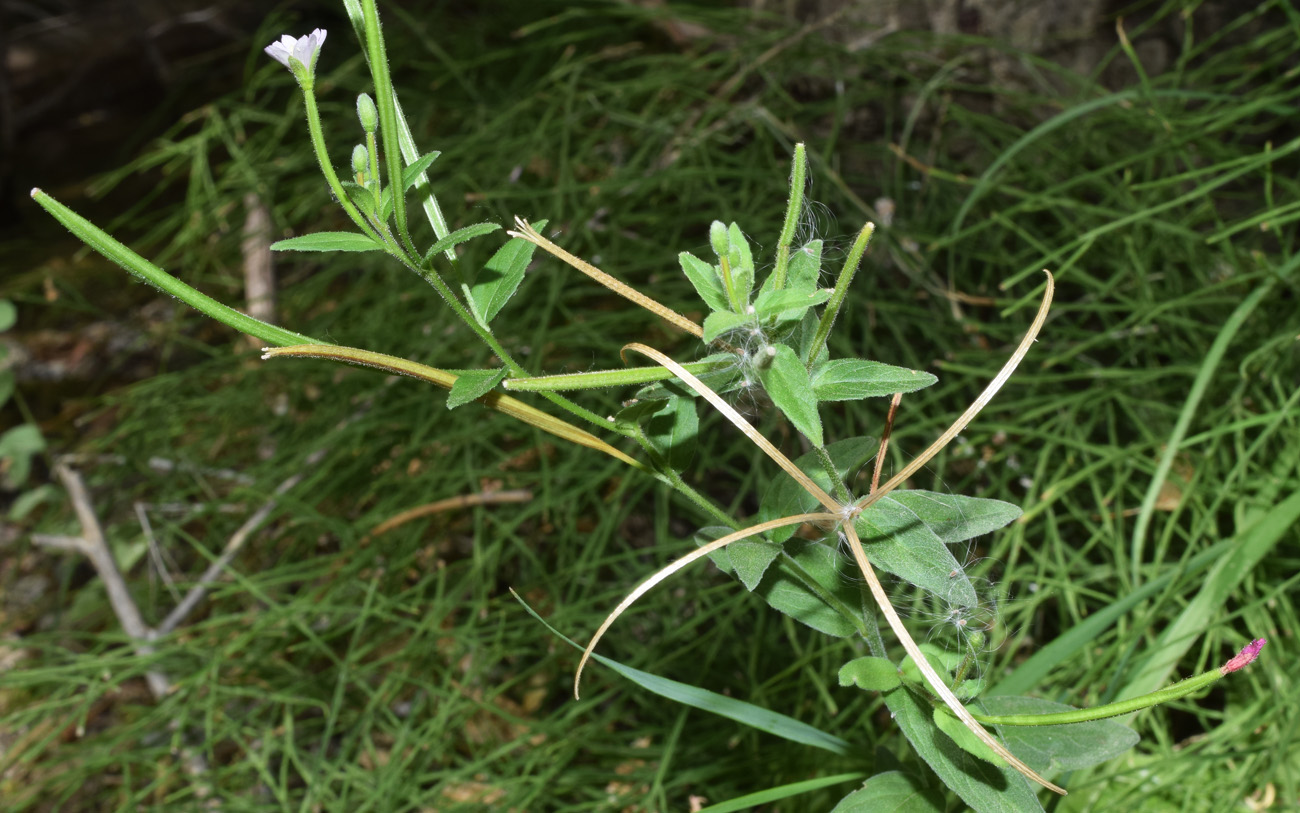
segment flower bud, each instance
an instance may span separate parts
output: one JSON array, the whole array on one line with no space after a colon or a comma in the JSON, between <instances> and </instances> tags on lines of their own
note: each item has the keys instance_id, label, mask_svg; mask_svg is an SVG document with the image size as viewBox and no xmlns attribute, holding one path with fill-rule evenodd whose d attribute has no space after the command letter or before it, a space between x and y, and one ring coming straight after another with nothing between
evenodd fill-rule
<instances>
[{"instance_id":1,"label":"flower bud","mask_svg":"<svg viewBox=\"0 0 1300 813\"><path fill-rule=\"evenodd\" d=\"M365 132L371 134L376 132L378 125L378 114L376 106L371 97L365 93L361 93L357 99L357 112L358 118Z\"/></svg>"},{"instance_id":2,"label":"flower bud","mask_svg":"<svg viewBox=\"0 0 1300 813\"><path fill-rule=\"evenodd\" d=\"M720 258L728 258L729 248L729 239L726 225L720 221L715 221L711 224L710 231L710 241L714 252Z\"/></svg>"},{"instance_id":3,"label":"flower bud","mask_svg":"<svg viewBox=\"0 0 1300 813\"><path fill-rule=\"evenodd\" d=\"M367 148L363 145L356 145L352 151L351 162L353 173L356 178L358 183L364 183L369 161L369 156Z\"/></svg>"}]
</instances>

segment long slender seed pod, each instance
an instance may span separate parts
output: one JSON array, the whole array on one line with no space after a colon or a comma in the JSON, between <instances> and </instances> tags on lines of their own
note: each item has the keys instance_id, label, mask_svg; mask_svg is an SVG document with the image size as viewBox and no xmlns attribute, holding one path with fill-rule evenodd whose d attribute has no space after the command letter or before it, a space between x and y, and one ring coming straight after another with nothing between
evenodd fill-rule
<instances>
[{"instance_id":1,"label":"long slender seed pod","mask_svg":"<svg viewBox=\"0 0 1300 813\"><path fill-rule=\"evenodd\" d=\"M565 250L540 234L534 227L521 217L514 218L519 231L506 232L511 236L520 238L534 244L618 294L651 312L679 328L697 337L703 337L702 327L686 317L638 291Z\"/></svg>"},{"instance_id":2,"label":"long slender seed pod","mask_svg":"<svg viewBox=\"0 0 1300 813\"><path fill-rule=\"evenodd\" d=\"M811 513L797 515L769 521L734 532L711 542L680 558L658 571L640 584L609 614L593 636L585 649L575 672L574 683L574 699L581 697L579 690L582 673L596 646L615 620L643 595L673 574L695 561L733 542L777 528L807 522L834 521L839 518L837 514Z\"/></svg>"}]
</instances>

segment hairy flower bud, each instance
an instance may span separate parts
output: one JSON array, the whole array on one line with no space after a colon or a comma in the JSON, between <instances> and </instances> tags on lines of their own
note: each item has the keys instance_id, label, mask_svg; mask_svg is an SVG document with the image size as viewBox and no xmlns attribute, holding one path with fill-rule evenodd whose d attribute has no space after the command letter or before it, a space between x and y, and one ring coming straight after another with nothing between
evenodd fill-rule
<instances>
[{"instance_id":1,"label":"hairy flower bud","mask_svg":"<svg viewBox=\"0 0 1300 813\"><path fill-rule=\"evenodd\" d=\"M365 177L369 161L369 156L367 148L363 145L356 145L352 151L351 162L353 173L358 183L365 184Z\"/></svg>"},{"instance_id":2,"label":"hairy flower bud","mask_svg":"<svg viewBox=\"0 0 1300 813\"><path fill-rule=\"evenodd\" d=\"M376 132L378 125L378 114L376 105L372 98L366 93L361 93L357 99L357 112L358 118L365 132L371 134Z\"/></svg>"}]
</instances>

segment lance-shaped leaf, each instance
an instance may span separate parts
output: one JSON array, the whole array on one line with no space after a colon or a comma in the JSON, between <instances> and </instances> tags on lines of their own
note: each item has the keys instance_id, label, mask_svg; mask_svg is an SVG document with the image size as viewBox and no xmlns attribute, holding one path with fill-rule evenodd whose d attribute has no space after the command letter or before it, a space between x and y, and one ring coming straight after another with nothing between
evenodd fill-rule
<instances>
[{"instance_id":1,"label":"lance-shaped leaf","mask_svg":"<svg viewBox=\"0 0 1300 813\"><path fill-rule=\"evenodd\" d=\"M502 380L508 372L504 367L496 370L478 370L452 371L457 377L451 386L447 400L447 409L452 409L478 399L494 389Z\"/></svg>"},{"instance_id":2,"label":"lance-shaped leaf","mask_svg":"<svg viewBox=\"0 0 1300 813\"><path fill-rule=\"evenodd\" d=\"M902 679L897 668L889 659L867 656L852 660L842 666L838 674L838 681L840 686L854 685L865 690L883 692L899 687Z\"/></svg>"},{"instance_id":3,"label":"lance-shaped leaf","mask_svg":"<svg viewBox=\"0 0 1300 813\"><path fill-rule=\"evenodd\" d=\"M426 252L423 260L428 263L437 253L450 250L459 244L479 236L493 232L501 228L499 224L485 222L464 227L455 231L436 241Z\"/></svg>"},{"instance_id":4,"label":"lance-shaped leaf","mask_svg":"<svg viewBox=\"0 0 1300 813\"><path fill-rule=\"evenodd\" d=\"M477 275L470 289L470 302L485 325L491 322L504 306L514 295L522 281L527 267L531 261L536 245L528 240L516 237L511 239L491 257ZM533 226L539 230L545 227L547 221L540 221Z\"/></svg>"},{"instance_id":5,"label":"lance-shaped leaf","mask_svg":"<svg viewBox=\"0 0 1300 813\"><path fill-rule=\"evenodd\" d=\"M775 405L813 445L819 447L823 445L823 430L811 382L806 369L793 349L783 344L768 346L774 353L769 364L759 369L759 376L765 390Z\"/></svg>"},{"instance_id":6,"label":"lance-shaped leaf","mask_svg":"<svg viewBox=\"0 0 1300 813\"><path fill-rule=\"evenodd\" d=\"M424 173L439 156L441 152L435 151L423 155L414 162L404 168L402 172L402 188L404 192L422 178ZM381 193L381 219L386 220L392 215L394 206L393 188L391 184Z\"/></svg>"},{"instance_id":7,"label":"lance-shaped leaf","mask_svg":"<svg viewBox=\"0 0 1300 813\"><path fill-rule=\"evenodd\" d=\"M717 268L686 252L682 252L678 257L684 272L696 291L711 311L726 311L731 310Z\"/></svg>"},{"instance_id":8,"label":"lance-shaped leaf","mask_svg":"<svg viewBox=\"0 0 1300 813\"><path fill-rule=\"evenodd\" d=\"M863 511L855 521L855 527L869 559L874 565L934 594L944 601L959 606L974 606L978 600L968 576L939 536L926 525L916 512L890 495L881 499Z\"/></svg>"},{"instance_id":9,"label":"lance-shaped leaf","mask_svg":"<svg viewBox=\"0 0 1300 813\"><path fill-rule=\"evenodd\" d=\"M319 232L275 242L269 247L274 251L333 252L355 252L384 251L384 246L366 235L357 232Z\"/></svg>"},{"instance_id":10,"label":"lance-shaped leaf","mask_svg":"<svg viewBox=\"0 0 1300 813\"><path fill-rule=\"evenodd\" d=\"M645 423L645 436L655 450L660 453L672 468L680 472L688 466L693 456L698 437L698 417L694 399L684 396L675 396L665 401L649 402L660 406Z\"/></svg>"},{"instance_id":11,"label":"lance-shaped leaf","mask_svg":"<svg viewBox=\"0 0 1300 813\"><path fill-rule=\"evenodd\" d=\"M1020 517L1023 512L1018 506L998 500L932 492L923 490L908 490L891 492L889 498L911 510L946 544L953 544L977 537L1006 526Z\"/></svg>"},{"instance_id":12,"label":"lance-shaped leaf","mask_svg":"<svg viewBox=\"0 0 1300 813\"><path fill-rule=\"evenodd\" d=\"M997 767L964 751L950 737L937 731L933 721L933 706L908 688L901 687L885 694L885 701L893 719L919 754L946 785L958 794L965 803L978 813L1042 813L1043 809L1029 783L1010 767Z\"/></svg>"},{"instance_id":13,"label":"lance-shaped leaf","mask_svg":"<svg viewBox=\"0 0 1300 813\"><path fill-rule=\"evenodd\" d=\"M739 541L711 553L710 557L716 566L723 571L735 575L744 585L751 592L757 588L769 567L782 553L782 546L777 543L768 542L756 537L749 540ZM695 535L696 545L702 545L720 538L731 533L732 529L720 526L711 526L699 530Z\"/></svg>"},{"instance_id":14,"label":"lance-shaped leaf","mask_svg":"<svg viewBox=\"0 0 1300 813\"><path fill-rule=\"evenodd\" d=\"M775 319L778 323L799 321L813 307L824 303L830 298L832 291L825 289L806 290L788 288L761 293L753 305L755 310L754 317L759 320Z\"/></svg>"},{"instance_id":15,"label":"lance-shaped leaf","mask_svg":"<svg viewBox=\"0 0 1300 813\"><path fill-rule=\"evenodd\" d=\"M932 790L925 788L918 779L898 771L888 771L871 776L860 789L842 798L830 813L943 813L945 806Z\"/></svg>"},{"instance_id":16,"label":"lance-shaped leaf","mask_svg":"<svg viewBox=\"0 0 1300 813\"><path fill-rule=\"evenodd\" d=\"M810 292L817 289L820 282L821 268L822 240L814 240L792 253L788 265L785 289ZM759 296L775 290L775 275L770 273L759 292Z\"/></svg>"},{"instance_id":17,"label":"lance-shaped leaf","mask_svg":"<svg viewBox=\"0 0 1300 813\"><path fill-rule=\"evenodd\" d=\"M739 314L726 310L717 310L707 316L703 324L703 331L702 338L706 343L711 342L726 333L753 324L754 316L747 314Z\"/></svg>"},{"instance_id":18,"label":"lance-shaped leaf","mask_svg":"<svg viewBox=\"0 0 1300 813\"><path fill-rule=\"evenodd\" d=\"M737 224L733 222L728 227L727 233L729 242L728 254L733 282L736 288L737 297L742 305L748 303L755 279L755 269L751 250L747 240Z\"/></svg>"},{"instance_id":19,"label":"lance-shaped leaf","mask_svg":"<svg viewBox=\"0 0 1300 813\"><path fill-rule=\"evenodd\" d=\"M884 396L915 391L933 385L938 379L932 374L862 359L836 359L817 365L812 372L812 384L818 401L859 400L863 398Z\"/></svg>"},{"instance_id":20,"label":"lance-shaped leaf","mask_svg":"<svg viewBox=\"0 0 1300 813\"><path fill-rule=\"evenodd\" d=\"M773 608L820 632L837 637L846 638L858 634L865 624L862 602L862 593L858 585L845 577L851 570L851 564L833 548L819 542L796 538L785 542L784 554L769 567L755 592Z\"/></svg>"}]
</instances>

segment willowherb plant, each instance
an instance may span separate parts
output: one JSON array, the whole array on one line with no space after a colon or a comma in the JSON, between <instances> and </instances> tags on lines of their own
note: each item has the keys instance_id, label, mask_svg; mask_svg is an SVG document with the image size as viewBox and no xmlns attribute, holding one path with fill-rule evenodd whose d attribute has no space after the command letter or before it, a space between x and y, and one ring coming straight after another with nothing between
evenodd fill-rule
<instances>
[{"instance_id":1,"label":"willowherb plant","mask_svg":"<svg viewBox=\"0 0 1300 813\"><path fill-rule=\"evenodd\" d=\"M699 532L699 547L642 581L606 618L585 648L574 678L575 696L585 666L616 619L645 592L705 556L774 608L827 635L864 642L871 655L857 658L848 645L839 684L883 693L898 727L939 777L974 809L1041 809L1030 781L1063 794L1043 773L1095 764L1125 751L1137 741L1136 733L1110 718L1186 695L1251 662L1265 642L1253 641L1223 667L1145 696L1091 709L1074 709L1032 697L987 697L975 666L990 636L988 604L949 547L1005 526L1021 514L1008 502L898 488L962 431L1013 374L1045 322L1055 285L1049 272L1037 316L1000 372L968 408L926 450L882 484L879 472L900 395L934 384L935 376L865 359L830 357L827 341L873 233L872 224L860 229L831 289L822 288L822 243L793 244L807 173L804 145L795 146L788 202L770 273L760 281L750 244L737 224L712 223L709 234L713 258L680 254L680 266L709 312L701 325L562 249L530 222L518 217L509 239L480 270L462 267L455 246L501 228L489 222L449 231L426 174L439 153L418 154L395 95L374 1L344 0L373 73L374 97L362 93L356 104L364 142L353 148L347 181L341 180L330 159L315 100L315 67L327 35L320 29L301 39L287 36L265 50L293 73L303 93L311 142L326 181L357 230L310 234L276 243L273 250L384 252L425 280L501 362L500 368L453 372L370 351L327 344L249 317L212 300L161 270L38 189L33 199L96 250L138 276L228 325L272 344L263 357L315 357L369 366L427 381L449 390L449 409L474 402L584 447L605 453L667 484L719 522ZM624 346L623 359L646 358L652 365L568 375L530 376L493 334L493 321L517 291L538 247L701 342L699 360L683 364L643 342ZM682 479L698 430L700 401L719 412L777 465L751 525L731 516ZM600 659L652 690L812 746L852 755L850 743L804 724L694 687L685 687ZM878 397L893 397L881 442L864 436L828 442L818 405ZM724 395L759 388L812 450L792 461L731 405ZM876 571L882 570L921 592L955 647L915 642L896 610ZM562 395L568 390L640 386L613 418L601 417ZM417 249L408 225L407 192L413 188L435 233L434 244ZM877 466L867 493L851 492L852 475L874 457ZM573 420L638 444L644 457L634 457ZM506 393L535 393L570 416L564 420ZM866 810L885 785L871 781L847 798ZM877 627L882 616L906 654L896 662ZM844 578L849 563L862 578Z\"/></svg>"}]
</instances>

